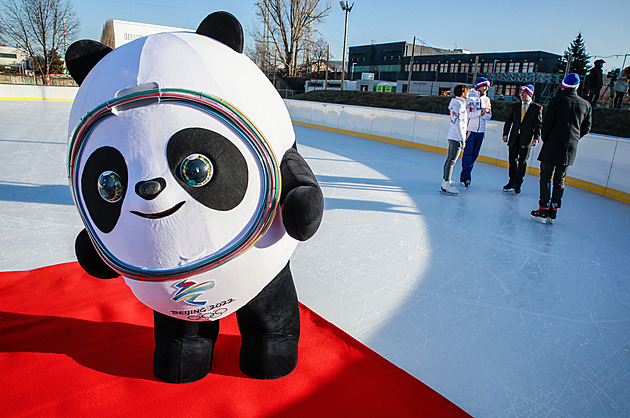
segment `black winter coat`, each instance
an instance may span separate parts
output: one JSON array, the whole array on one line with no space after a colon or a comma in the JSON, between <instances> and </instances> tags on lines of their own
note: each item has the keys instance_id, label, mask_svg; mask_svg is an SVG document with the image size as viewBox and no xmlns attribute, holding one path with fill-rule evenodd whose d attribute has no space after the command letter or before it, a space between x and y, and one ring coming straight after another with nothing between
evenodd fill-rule
<instances>
[{"instance_id":1,"label":"black winter coat","mask_svg":"<svg viewBox=\"0 0 630 418\"><path fill-rule=\"evenodd\" d=\"M516 145L532 148L533 139L540 140L541 135L542 113L542 106L536 102L531 102L521 123L521 119L522 102L519 101L513 104L504 124L503 135L509 135L508 146L512 147Z\"/></svg>"},{"instance_id":2,"label":"black winter coat","mask_svg":"<svg viewBox=\"0 0 630 418\"><path fill-rule=\"evenodd\" d=\"M551 100L543 117L542 132L543 145L538 157L538 161L560 165L573 165L575 158L579 139L588 133L591 127L591 107L590 103L578 96L575 89L566 89L561 91Z\"/></svg>"}]
</instances>

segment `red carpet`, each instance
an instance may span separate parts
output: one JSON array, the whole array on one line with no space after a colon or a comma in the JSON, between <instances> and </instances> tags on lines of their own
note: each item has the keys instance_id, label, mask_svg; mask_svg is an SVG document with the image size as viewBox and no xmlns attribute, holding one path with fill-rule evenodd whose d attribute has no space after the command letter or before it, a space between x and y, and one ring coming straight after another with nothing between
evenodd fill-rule
<instances>
[{"instance_id":1,"label":"red carpet","mask_svg":"<svg viewBox=\"0 0 630 418\"><path fill-rule=\"evenodd\" d=\"M198 382L179 385L166 384L156 380L152 373L152 353L153 347L152 312L134 298L127 286L119 279L104 281L88 277L75 262L24 272L0 273L0 414L4 417L32 416L43 417L114 417L118 416L155 417L223 416L228 417L271 416L307 417L312 416L440 416L451 417L468 415L439 394L306 308L301 306L302 332L300 342L300 357L296 370L284 379L260 381L245 377L238 368L239 335L234 314L221 321L221 332L215 349L212 373Z\"/></svg>"}]
</instances>

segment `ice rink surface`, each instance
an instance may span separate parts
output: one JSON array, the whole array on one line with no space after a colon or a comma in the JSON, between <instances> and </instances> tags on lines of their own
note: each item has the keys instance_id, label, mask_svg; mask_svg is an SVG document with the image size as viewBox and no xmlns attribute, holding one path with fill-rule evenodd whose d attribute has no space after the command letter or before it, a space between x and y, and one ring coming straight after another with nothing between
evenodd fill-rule
<instances>
[{"instance_id":1,"label":"ice rink surface","mask_svg":"<svg viewBox=\"0 0 630 418\"><path fill-rule=\"evenodd\" d=\"M630 206L568 185L556 225L542 225L531 220L529 212L537 207L538 177L527 175L521 195L502 193L501 188L507 181L507 169L479 163L474 168L472 186L455 197L438 193L444 155L324 131L295 126L299 149L315 172L326 197L324 221L316 237L299 246L291 262L300 301L476 417L630 417ZM25 270L74 260L73 240L82 227L67 186L66 161L67 118L72 103L0 100L0 210L0 271ZM460 160L453 175L458 179Z\"/></svg>"}]
</instances>

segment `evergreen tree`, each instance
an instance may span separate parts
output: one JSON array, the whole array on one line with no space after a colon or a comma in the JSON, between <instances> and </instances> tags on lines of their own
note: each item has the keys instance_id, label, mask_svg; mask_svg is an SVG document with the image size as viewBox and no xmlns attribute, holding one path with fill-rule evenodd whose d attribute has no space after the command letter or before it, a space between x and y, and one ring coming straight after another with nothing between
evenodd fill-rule
<instances>
[{"instance_id":1,"label":"evergreen tree","mask_svg":"<svg viewBox=\"0 0 630 418\"><path fill-rule=\"evenodd\" d=\"M65 70L65 63L57 52L53 50L49 52L48 56L49 74L63 74ZM34 70L37 75L44 75L45 63L44 57L40 56L36 56L33 60L33 64Z\"/></svg>"},{"instance_id":2,"label":"evergreen tree","mask_svg":"<svg viewBox=\"0 0 630 418\"><path fill-rule=\"evenodd\" d=\"M563 57L559 61L557 69L558 73L564 73L569 55L570 53L572 55L569 73L576 73L581 76L585 76L591 67L589 62L591 57L587 54L585 44L581 33L578 33L577 37L571 43L568 49L564 53Z\"/></svg>"}]
</instances>

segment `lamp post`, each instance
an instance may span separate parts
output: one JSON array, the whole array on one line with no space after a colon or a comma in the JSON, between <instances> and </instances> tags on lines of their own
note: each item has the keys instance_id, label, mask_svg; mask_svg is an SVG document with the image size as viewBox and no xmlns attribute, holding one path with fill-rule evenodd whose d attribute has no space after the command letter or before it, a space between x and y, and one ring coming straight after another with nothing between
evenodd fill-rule
<instances>
[{"instance_id":1,"label":"lamp post","mask_svg":"<svg viewBox=\"0 0 630 418\"><path fill-rule=\"evenodd\" d=\"M346 51L347 36L348 18L348 13L353 9L354 3L350 6L348 1L340 1L340 6L345 12L345 20L344 39L343 46L342 65L341 80L341 84L340 89L343 90L344 84L345 63Z\"/></svg>"}]
</instances>

